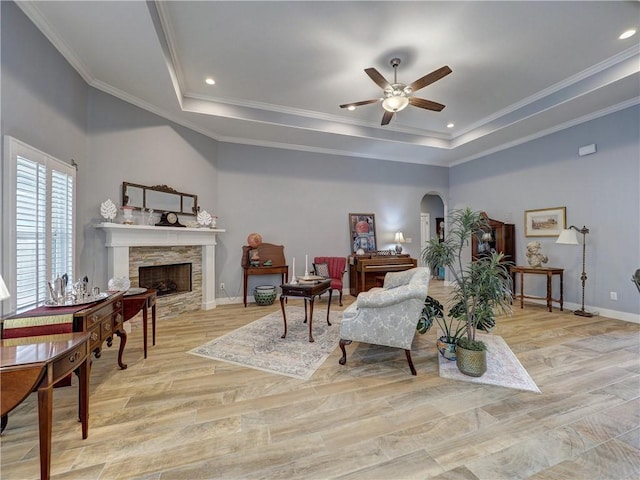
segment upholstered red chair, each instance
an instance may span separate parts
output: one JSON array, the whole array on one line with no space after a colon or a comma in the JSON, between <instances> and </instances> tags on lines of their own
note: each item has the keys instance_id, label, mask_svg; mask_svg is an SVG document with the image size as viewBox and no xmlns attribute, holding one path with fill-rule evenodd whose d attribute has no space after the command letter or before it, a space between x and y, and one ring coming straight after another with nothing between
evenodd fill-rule
<instances>
[{"instance_id":1,"label":"upholstered red chair","mask_svg":"<svg viewBox=\"0 0 640 480\"><path fill-rule=\"evenodd\" d=\"M314 271L316 275L325 277L331 279L331 289L339 291L339 305L342 306L343 277L346 270L346 257L314 257Z\"/></svg>"}]
</instances>

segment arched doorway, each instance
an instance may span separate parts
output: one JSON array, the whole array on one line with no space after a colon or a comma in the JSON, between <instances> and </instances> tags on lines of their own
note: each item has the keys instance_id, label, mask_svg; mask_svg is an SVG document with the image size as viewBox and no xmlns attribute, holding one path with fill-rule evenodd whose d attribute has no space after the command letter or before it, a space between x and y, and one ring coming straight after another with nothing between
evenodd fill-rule
<instances>
[{"instance_id":1,"label":"arched doorway","mask_svg":"<svg viewBox=\"0 0 640 480\"><path fill-rule=\"evenodd\" d=\"M437 192L429 192L422 197L420 209L421 214L420 223L421 227L420 252L431 238L444 234L444 230L446 214L446 207L442 198ZM437 275L439 272L433 272L433 278L438 278L444 280L444 276ZM429 266L423 264L420 254L420 266Z\"/></svg>"}]
</instances>

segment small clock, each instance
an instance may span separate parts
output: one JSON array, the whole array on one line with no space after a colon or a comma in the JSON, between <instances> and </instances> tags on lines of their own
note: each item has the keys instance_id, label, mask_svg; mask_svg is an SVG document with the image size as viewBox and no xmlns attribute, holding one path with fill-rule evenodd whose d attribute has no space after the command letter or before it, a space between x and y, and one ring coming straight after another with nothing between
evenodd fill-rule
<instances>
[{"instance_id":1,"label":"small clock","mask_svg":"<svg viewBox=\"0 0 640 480\"><path fill-rule=\"evenodd\" d=\"M181 227L185 227L185 225L181 225L176 214L172 212L162 212L160 220L155 226L164 226Z\"/></svg>"}]
</instances>

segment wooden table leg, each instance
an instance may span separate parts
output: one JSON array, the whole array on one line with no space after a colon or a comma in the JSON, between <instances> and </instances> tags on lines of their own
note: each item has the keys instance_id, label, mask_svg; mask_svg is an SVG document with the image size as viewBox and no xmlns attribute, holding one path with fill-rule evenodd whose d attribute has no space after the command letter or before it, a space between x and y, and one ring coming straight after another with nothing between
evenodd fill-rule
<instances>
[{"instance_id":1,"label":"wooden table leg","mask_svg":"<svg viewBox=\"0 0 640 480\"><path fill-rule=\"evenodd\" d=\"M53 385L49 384L48 386L38 389L38 407L39 429L40 459L40 465L41 479L50 479L51 446L52 424L52 413Z\"/></svg>"},{"instance_id":2,"label":"wooden table leg","mask_svg":"<svg viewBox=\"0 0 640 480\"><path fill-rule=\"evenodd\" d=\"M520 306L522 310L524 306L524 273L522 272L520 272Z\"/></svg>"},{"instance_id":3,"label":"wooden table leg","mask_svg":"<svg viewBox=\"0 0 640 480\"><path fill-rule=\"evenodd\" d=\"M329 295L327 311L327 323L330 327L331 326L330 319L330 308L332 296L332 289L329 289Z\"/></svg>"},{"instance_id":4,"label":"wooden table leg","mask_svg":"<svg viewBox=\"0 0 640 480\"><path fill-rule=\"evenodd\" d=\"M142 308L143 324L143 346L144 358L147 359L147 350L148 342L147 338L148 326L148 309L147 302L146 298Z\"/></svg>"},{"instance_id":5,"label":"wooden table leg","mask_svg":"<svg viewBox=\"0 0 640 480\"><path fill-rule=\"evenodd\" d=\"M152 345L155 346L156 342L156 307L155 300L151 311L152 312L151 317L152 315Z\"/></svg>"},{"instance_id":6,"label":"wooden table leg","mask_svg":"<svg viewBox=\"0 0 640 480\"><path fill-rule=\"evenodd\" d=\"M559 273L560 281L560 310L563 311L563 272L561 272Z\"/></svg>"},{"instance_id":7,"label":"wooden table leg","mask_svg":"<svg viewBox=\"0 0 640 480\"><path fill-rule=\"evenodd\" d=\"M243 300L244 306L246 309L247 303L247 291L248 279L248 275L246 269L244 270L243 287Z\"/></svg>"},{"instance_id":8,"label":"wooden table leg","mask_svg":"<svg viewBox=\"0 0 640 480\"><path fill-rule=\"evenodd\" d=\"M548 272L547 277L547 307L549 312L552 312L552 274Z\"/></svg>"},{"instance_id":9,"label":"wooden table leg","mask_svg":"<svg viewBox=\"0 0 640 480\"><path fill-rule=\"evenodd\" d=\"M122 358L127 339L127 335L123 328L122 330L115 330L116 336L117 334L120 339L120 343L118 355L118 365L119 365L121 369L127 369L127 364L123 364Z\"/></svg>"},{"instance_id":10,"label":"wooden table leg","mask_svg":"<svg viewBox=\"0 0 640 480\"><path fill-rule=\"evenodd\" d=\"M285 309L284 305L284 301L285 297L281 295L280 299L280 303L283 317L284 327L284 332L281 337L282 339L286 338L287 330L287 325Z\"/></svg>"},{"instance_id":11,"label":"wooden table leg","mask_svg":"<svg viewBox=\"0 0 640 480\"><path fill-rule=\"evenodd\" d=\"M314 340L312 334L312 323L313 319L314 301L314 297L312 297L309 301L310 305L309 320L309 342L314 342Z\"/></svg>"}]
</instances>

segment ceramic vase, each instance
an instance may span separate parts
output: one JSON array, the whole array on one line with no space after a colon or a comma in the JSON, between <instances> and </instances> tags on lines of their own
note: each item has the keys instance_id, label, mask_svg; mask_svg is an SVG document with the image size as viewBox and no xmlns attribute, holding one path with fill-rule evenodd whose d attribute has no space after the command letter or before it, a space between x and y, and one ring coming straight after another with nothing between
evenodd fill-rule
<instances>
[{"instance_id":1,"label":"ceramic vase","mask_svg":"<svg viewBox=\"0 0 640 480\"><path fill-rule=\"evenodd\" d=\"M456 343L450 343L446 341L444 336L441 336L437 341L436 345L439 352L445 359L452 361L456 361Z\"/></svg>"},{"instance_id":2,"label":"ceramic vase","mask_svg":"<svg viewBox=\"0 0 640 480\"><path fill-rule=\"evenodd\" d=\"M257 305L262 306L268 306L273 304L277 296L277 291L275 286L267 285L269 286L257 286L254 291L254 299Z\"/></svg>"}]
</instances>

